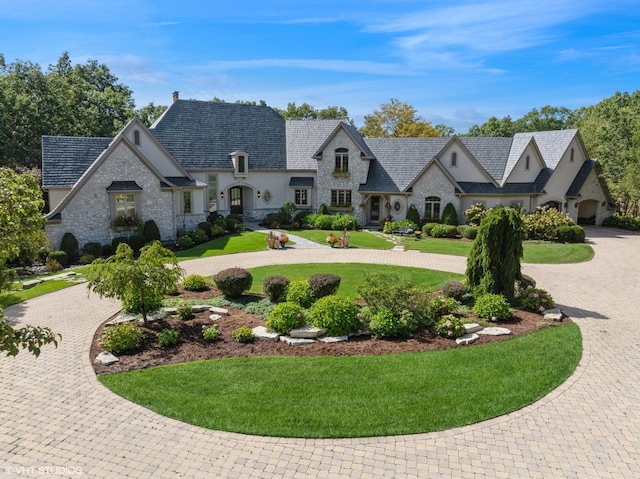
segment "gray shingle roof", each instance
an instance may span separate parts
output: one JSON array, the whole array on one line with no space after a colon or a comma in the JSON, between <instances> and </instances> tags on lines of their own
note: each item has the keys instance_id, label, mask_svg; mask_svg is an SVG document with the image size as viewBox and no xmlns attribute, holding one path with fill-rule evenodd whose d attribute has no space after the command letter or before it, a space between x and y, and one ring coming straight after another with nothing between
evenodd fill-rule
<instances>
[{"instance_id":1,"label":"gray shingle roof","mask_svg":"<svg viewBox=\"0 0 640 479\"><path fill-rule=\"evenodd\" d=\"M286 120L286 127L287 169L317 170L317 160L313 159L313 156L328 137L343 120Z\"/></svg>"},{"instance_id":2,"label":"gray shingle roof","mask_svg":"<svg viewBox=\"0 0 640 479\"><path fill-rule=\"evenodd\" d=\"M291 177L289 183L289 187L303 187L312 188L314 184L314 178L312 177Z\"/></svg>"},{"instance_id":3,"label":"gray shingle roof","mask_svg":"<svg viewBox=\"0 0 640 479\"><path fill-rule=\"evenodd\" d=\"M235 151L245 151L248 155L249 169L286 169L286 137L285 120L270 107L228 103L187 100L176 100L150 131L185 169L233 169L229 154Z\"/></svg>"},{"instance_id":4,"label":"gray shingle roof","mask_svg":"<svg viewBox=\"0 0 640 479\"><path fill-rule=\"evenodd\" d=\"M590 173L596 166L596 161L592 160L586 160L583 164L577 174L569 188L565 196L573 197L577 197L583 185Z\"/></svg>"},{"instance_id":5,"label":"gray shingle roof","mask_svg":"<svg viewBox=\"0 0 640 479\"><path fill-rule=\"evenodd\" d=\"M555 169L560 160L573 140L578 132L577 128L576 129L561 130L521 133L516 133L514 137L514 141L528 142L533 137L548 168Z\"/></svg>"},{"instance_id":6,"label":"gray shingle roof","mask_svg":"<svg viewBox=\"0 0 640 479\"><path fill-rule=\"evenodd\" d=\"M448 142L449 138L368 138L364 140L375 158L370 163L369 175L365 184L360 187L360 191L404 191L433 157L437 155Z\"/></svg>"},{"instance_id":7,"label":"gray shingle roof","mask_svg":"<svg viewBox=\"0 0 640 479\"><path fill-rule=\"evenodd\" d=\"M463 144L476 159L492 178L499 182L503 176L513 142L513 138L489 137L460 137L459 139Z\"/></svg>"},{"instance_id":8,"label":"gray shingle roof","mask_svg":"<svg viewBox=\"0 0 640 479\"><path fill-rule=\"evenodd\" d=\"M72 187L93 162L111 143L112 138L57 137L53 136L42 136L43 188L58 187Z\"/></svg>"}]
</instances>

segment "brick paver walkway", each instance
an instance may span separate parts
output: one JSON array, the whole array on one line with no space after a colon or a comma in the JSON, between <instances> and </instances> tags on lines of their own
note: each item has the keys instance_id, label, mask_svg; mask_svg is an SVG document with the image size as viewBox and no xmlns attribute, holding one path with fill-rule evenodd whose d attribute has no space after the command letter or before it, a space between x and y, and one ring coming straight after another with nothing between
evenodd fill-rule
<instances>
[{"instance_id":1,"label":"brick paver walkway","mask_svg":"<svg viewBox=\"0 0 640 479\"><path fill-rule=\"evenodd\" d=\"M6 309L13 323L47 325L64 336L58 349L46 348L38 360L22 351L17 358L0 358L0 477L172 478L242 478L246 477L337 478L461 477L466 478L640 478L640 346L637 315L640 308L640 236L594 228L587 232L597 254L592 262L573 265L525 265L524 272L534 277L579 324L584 338L584 355L575 373L560 388L526 408L492 420L444 432L406 436L336 440L310 440L257 437L206 430L160 416L115 395L100 385L93 373L88 353L93 333L100 323L119 309L117 303L87 295L86 287L80 285ZM397 251L313 250L292 249L225 256L182 263L189 273L211 274L231 266L249 267L277 262L353 262L388 263L463 272L465 263L462 258Z\"/></svg>"}]
</instances>

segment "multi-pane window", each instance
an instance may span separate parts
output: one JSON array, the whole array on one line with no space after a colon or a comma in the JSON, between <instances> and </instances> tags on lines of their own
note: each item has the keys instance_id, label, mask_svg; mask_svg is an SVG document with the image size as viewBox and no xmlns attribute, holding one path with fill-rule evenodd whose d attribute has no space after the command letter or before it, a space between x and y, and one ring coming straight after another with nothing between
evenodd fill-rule
<instances>
[{"instance_id":1,"label":"multi-pane window","mask_svg":"<svg viewBox=\"0 0 640 479\"><path fill-rule=\"evenodd\" d=\"M331 190L331 205L338 207L344 207L351 206L351 198L352 194L351 190Z\"/></svg>"},{"instance_id":2,"label":"multi-pane window","mask_svg":"<svg viewBox=\"0 0 640 479\"><path fill-rule=\"evenodd\" d=\"M129 217L134 218L136 217L135 196L134 194L123 194L125 193L116 195L115 199L116 207L116 217Z\"/></svg>"},{"instance_id":3,"label":"multi-pane window","mask_svg":"<svg viewBox=\"0 0 640 479\"><path fill-rule=\"evenodd\" d=\"M238 155L238 173L245 173L246 171L246 158L244 155L240 155L239 157Z\"/></svg>"},{"instance_id":4,"label":"multi-pane window","mask_svg":"<svg viewBox=\"0 0 640 479\"><path fill-rule=\"evenodd\" d=\"M192 200L191 191L187 190L183 191L183 213L185 214L192 213Z\"/></svg>"},{"instance_id":5,"label":"multi-pane window","mask_svg":"<svg viewBox=\"0 0 640 479\"><path fill-rule=\"evenodd\" d=\"M209 190L209 212L213 212L217 211L217 174L208 174Z\"/></svg>"},{"instance_id":6,"label":"multi-pane window","mask_svg":"<svg viewBox=\"0 0 640 479\"><path fill-rule=\"evenodd\" d=\"M440 220L441 202L441 198L434 196L430 196L425 199L425 220Z\"/></svg>"},{"instance_id":7,"label":"multi-pane window","mask_svg":"<svg viewBox=\"0 0 640 479\"><path fill-rule=\"evenodd\" d=\"M306 189L295 189L294 196L294 203L299 206L307 206L308 204L308 190Z\"/></svg>"},{"instance_id":8,"label":"multi-pane window","mask_svg":"<svg viewBox=\"0 0 640 479\"><path fill-rule=\"evenodd\" d=\"M344 148L339 148L335 150L335 170L338 171L347 172L349 165L348 166L349 153L348 149Z\"/></svg>"}]
</instances>

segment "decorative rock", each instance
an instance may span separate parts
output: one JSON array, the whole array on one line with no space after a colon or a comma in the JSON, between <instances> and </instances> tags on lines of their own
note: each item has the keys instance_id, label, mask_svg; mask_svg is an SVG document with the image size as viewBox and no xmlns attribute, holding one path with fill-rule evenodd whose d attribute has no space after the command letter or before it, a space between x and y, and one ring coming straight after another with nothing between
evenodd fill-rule
<instances>
[{"instance_id":1,"label":"decorative rock","mask_svg":"<svg viewBox=\"0 0 640 479\"><path fill-rule=\"evenodd\" d=\"M332 343L343 342L348 341L349 337L347 336L326 336L324 337L318 338L318 341L326 343Z\"/></svg>"},{"instance_id":2,"label":"decorative rock","mask_svg":"<svg viewBox=\"0 0 640 479\"><path fill-rule=\"evenodd\" d=\"M226 316L230 314L229 313L227 309L217 307L213 306L209 306L209 311L215 314L218 314L222 316Z\"/></svg>"},{"instance_id":3,"label":"decorative rock","mask_svg":"<svg viewBox=\"0 0 640 479\"><path fill-rule=\"evenodd\" d=\"M303 338L314 339L325 334L327 329L319 328L309 325L305 325L304 327L296 328L291 330L289 336L292 338Z\"/></svg>"},{"instance_id":4,"label":"decorative rock","mask_svg":"<svg viewBox=\"0 0 640 479\"><path fill-rule=\"evenodd\" d=\"M565 316L563 312L561 310L557 309L550 309L552 310L547 310L544 315L544 319L559 322L561 322Z\"/></svg>"},{"instance_id":5,"label":"decorative rock","mask_svg":"<svg viewBox=\"0 0 640 479\"><path fill-rule=\"evenodd\" d=\"M280 341L285 343L291 346L299 346L303 345L312 344L316 341L312 339L300 338L292 338L288 336L280 336Z\"/></svg>"},{"instance_id":6,"label":"decorative rock","mask_svg":"<svg viewBox=\"0 0 640 479\"><path fill-rule=\"evenodd\" d=\"M358 330L357 332L349 333L349 336L353 337L366 336L372 336L372 333L367 329L363 329L365 330Z\"/></svg>"},{"instance_id":7,"label":"decorative rock","mask_svg":"<svg viewBox=\"0 0 640 479\"><path fill-rule=\"evenodd\" d=\"M482 330L483 328L482 326L476 323L467 323L469 324L464 324L466 331L466 333L475 333Z\"/></svg>"},{"instance_id":8,"label":"decorative rock","mask_svg":"<svg viewBox=\"0 0 640 479\"><path fill-rule=\"evenodd\" d=\"M456 339L456 343L459 345L466 345L471 344L479 339L479 338L478 334L474 333L469 333L464 335L457 338Z\"/></svg>"},{"instance_id":9,"label":"decorative rock","mask_svg":"<svg viewBox=\"0 0 640 479\"><path fill-rule=\"evenodd\" d=\"M177 313L177 307L165 307L167 308L163 308L163 310L166 314L171 315L176 315Z\"/></svg>"},{"instance_id":10,"label":"decorative rock","mask_svg":"<svg viewBox=\"0 0 640 479\"><path fill-rule=\"evenodd\" d=\"M218 314L211 314L209 317L210 320L215 321L216 321L222 318L222 316Z\"/></svg>"},{"instance_id":11,"label":"decorative rock","mask_svg":"<svg viewBox=\"0 0 640 479\"><path fill-rule=\"evenodd\" d=\"M197 313L205 311L210 310L211 307L208 305L192 305L192 311L193 313Z\"/></svg>"},{"instance_id":12,"label":"decorative rock","mask_svg":"<svg viewBox=\"0 0 640 479\"><path fill-rule=\"evenodd\" d=\"M115 363L119 361L119 359L109 352L102 352L95 358L94 362L97 363L105 365L109 365Z\"/></svg>"},{"instance_id":13,"label":"decorative rock","mask_svg":"<svg viewBox=\"0 0 640 479\"><path fill-rule=\"evenodd\" d=\"M509 329L501 327L488 327L478 332L478 334L493 335L491 336L508 335L512 333Z\"/></svg>"},{"instance_id":14,"label":"decorative rock","mask_svg":"<svg viewBox=\"0 0 640 479\"><path fill-rule=\"evenodd\" d=\"M254 337L260 339L273 342L277 341L281 334L274 332L269 332L265 326L259 326L252 329Z\"/></svg>"},{"instance_id":15,"label":"decorative rock","mask_svg":"<svg viewBox=\"0 0 640 479\"><path fill-rule=\"evenodd\" d=\"M29 289L34 286L43 282L45 280L39 279L33 279L35 280L30 280L22 282L22 288L25 289Z\"/></svg>"},{"instance_id":16,"label":"decorative rock","mask_svg":"<svg viewBox=\"0 0 640 479\"><path fill-rule=\"evenodd\" d=\"M117 316L113 319L107 322L106 325L115 325L132 322L138 319L136 315L126 314L125 315L124 313Z\"/></svg>"}]
</instances>

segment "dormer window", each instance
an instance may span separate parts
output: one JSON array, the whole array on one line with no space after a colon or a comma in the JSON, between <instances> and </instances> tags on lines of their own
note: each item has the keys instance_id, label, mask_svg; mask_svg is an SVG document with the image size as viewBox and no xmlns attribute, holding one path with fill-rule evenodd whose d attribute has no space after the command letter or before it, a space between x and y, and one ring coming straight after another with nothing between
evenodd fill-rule
<instances>
[{"instance_id":1,"label":"dormer window","mask_svg":"<svg viewBox=\"0 0 640 479\"><path fill-rule=\"evenodd\" d=\"M135 130L133 134L134 144L134 145L139 146L140 144L140 132L139 130Z\"/></svg>"},{"instance_id":2,"label":"dormer window","mask_svg":"<svg viewBox=\"0 0 640 479\"><path fill-rule=\"evenodd\" d=\"M234 167L234 176L240 176L244 177L248 176L248 153L241 151L237 151L230 154Z\"/></svg>"},{"instance_id":3,"label":"dormer window","mask_svg":"<svg viewBox=\"0 0 640 479\"><path fill-rule=\"evenodd\" d=\"M349 172L349 150L345 148L337 148L335 151L335 171L340 172Z\"/></svg>"},{"instance_id":4,"label":"dormer window","mask_svg":"<svg viewBox=\"0 0 640 479\"><path fill-rule=\"evenodd\" d=\"M451 167L457 167L457 153L455 152L454 151L451 155Z\"/></svg>"}]
</instances>

